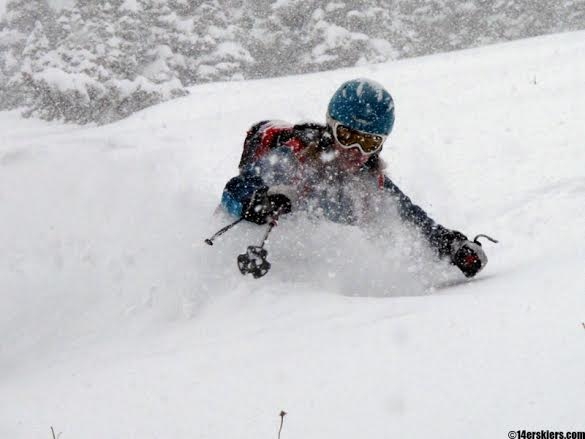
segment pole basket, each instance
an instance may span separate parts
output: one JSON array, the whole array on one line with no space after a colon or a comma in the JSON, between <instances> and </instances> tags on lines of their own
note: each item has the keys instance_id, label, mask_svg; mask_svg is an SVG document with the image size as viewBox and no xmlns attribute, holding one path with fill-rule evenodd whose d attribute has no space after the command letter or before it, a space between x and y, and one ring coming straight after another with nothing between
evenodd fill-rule
<instances>
[{"instance_id":1,"label":"pole basket","mask_svg":"<svg viewBox=\"0 0 585 439\"><path fill-rule=\"evenodd\" d=\"M245 254L240 254L237 258L237 264L240 271L243 275L252 274L254 278L259 278L265 276L270 269L271 265L267 260L267 252L262 246L249 246Z\"/></svg>"}]
</instances>

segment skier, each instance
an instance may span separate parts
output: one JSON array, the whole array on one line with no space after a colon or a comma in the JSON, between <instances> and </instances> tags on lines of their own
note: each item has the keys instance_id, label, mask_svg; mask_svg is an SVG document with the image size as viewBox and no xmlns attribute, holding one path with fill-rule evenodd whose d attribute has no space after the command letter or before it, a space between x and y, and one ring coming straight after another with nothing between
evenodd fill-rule
<instances>
[{"instance_id":1,"label":"skier","mask_svg":"<svg viewBox=\"0 0 585 439\"><path fill-rule=\"evenodd\" d=\"M262 121L252 126L247 133L239 166L239 175L228 181L223 192L221 204L226 211L233 215L258 224L266 224L273 216L289 213L293 210L303 210L312 215L322 216L335 222L360 225L369 222L385 201L392 200L401 220L417 228L440 258L446 258L468 277L473 277L487 264L487 258L479 243L470 241L463 233L445 228L432 220L420 207L414 204L383 172L384 164L379 155L385 141L392 130L395 120L393 99L384 87L370 79L357 79L344 82L329 101L325 125L314 123L291 124L278 121Z\"/></svg>"}]
</instances>

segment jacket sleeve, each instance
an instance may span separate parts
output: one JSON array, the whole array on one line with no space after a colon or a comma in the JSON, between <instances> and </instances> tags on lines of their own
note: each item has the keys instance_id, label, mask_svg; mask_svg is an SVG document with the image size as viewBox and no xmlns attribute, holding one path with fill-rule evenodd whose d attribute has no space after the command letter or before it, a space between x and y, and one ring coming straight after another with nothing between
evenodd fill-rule
<instances>
[{"instance_id":1,"label":"jacket sleeve","mask_svg":"<svg viewBox=\"0 0 585 439\"><path fill-rule=\"evenodd\" d=\"M257 192L267 191L268 187L261 177L251 172L241 172L239 175L229 180L224 189L222 194L221 205L231 215L238 217L242 216L248 204Z\"/></svg>"},{"instance_id":2,"label":"jacket sleeve","mask_svg":"<svg viewBox=\"0 0 585 439\"><path fill-rule=\"evenodd\" d=\"M398 210L399 214L403 221L413 225L419 229L427 240L432 248L436 250L441 256L446 256L450 254L450 246L452 239L452 231L437 223L419 206L414 204L409 197L404 194L387 176L384 176L384 188L397 202Z\"/></svg>"}]
</instances>

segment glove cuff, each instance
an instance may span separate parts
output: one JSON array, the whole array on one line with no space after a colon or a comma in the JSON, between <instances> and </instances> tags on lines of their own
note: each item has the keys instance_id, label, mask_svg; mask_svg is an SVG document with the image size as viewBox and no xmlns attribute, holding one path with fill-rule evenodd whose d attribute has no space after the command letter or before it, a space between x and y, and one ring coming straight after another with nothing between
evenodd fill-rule
<instances>
[{"instance_id":1,"label":"glove cuff","mask_svg":"<svg viewBox=\"0 0 585 439\"><path fill-rule=\"evenodd\" d=\"M255 192L252 198L245 203L245 208L242 215L244 219L261 225L267 223L270 218L275 215L291 213L292 205L290 200L286 195L280 194L268 194L266 190Z\"/></svg>"},{"instance_id":2,"label":"glove cuff","mask_svg":"<svg viewBox=\"0 0 585 439\"><path fill-rule=\"evenodd\" d=\"M454 254L458 251L461 245L469 239L466 236L460 232L447 229L438 225L436 231L432 234L435 235L431 238L431 242L435 247L441 257L448 257L452 258Z\"/></svg>"}]
</instances>

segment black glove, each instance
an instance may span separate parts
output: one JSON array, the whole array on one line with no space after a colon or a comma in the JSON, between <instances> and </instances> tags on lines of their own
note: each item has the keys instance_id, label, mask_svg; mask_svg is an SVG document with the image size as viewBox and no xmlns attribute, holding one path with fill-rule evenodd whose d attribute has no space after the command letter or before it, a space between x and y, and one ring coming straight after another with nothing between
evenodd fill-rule
<instances>
[{"instance_id":1,"label":"black glove","mask_svg":"<svg viewBox=\"0 0 585 439\"><path fill-rule=\"evenodd\" d=\"M291 200L286 196L282 194L268 194L267 190L257 191L249 201L244 206L242 218L260 225L267 223L270 218L276 214L286 214L291 212L292 207Z\"/></svg>"},{"instance_id":2,"label":"black glove","mask_svg":"<svg viewBox=\"0 0 585 439\"><path fill-rule=\"evenodd\" d=\"M467 277L474 277L487 264L488 260L486 255L478 241L469 241L467 237L458 231L445 230L441 237L439 244L439 253L450 258L451 263L457 266L463 273Z\"/></svg>"},{"instance_id":3,"label":"black glove","mask_svg":"<svg viewBox=\"0 0 585 439\"><path fill-rule=\"evenodd\" d=\"M451 259L452 263L458 267L463 272L466 277L474 277L487 263L487 257L479 242L473 242L467 240L454 245L456 249L452 255Z\"/></svg>"}]
</instances>

